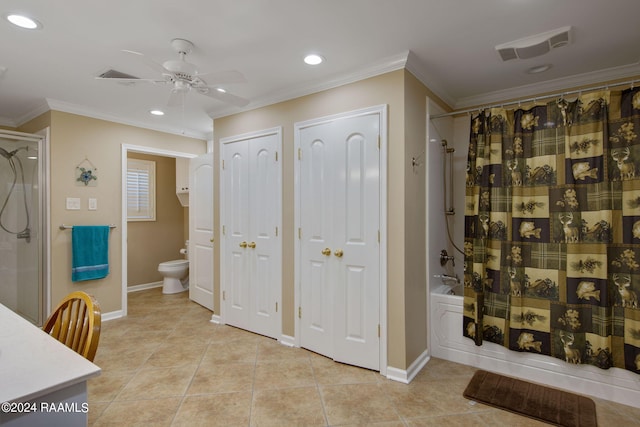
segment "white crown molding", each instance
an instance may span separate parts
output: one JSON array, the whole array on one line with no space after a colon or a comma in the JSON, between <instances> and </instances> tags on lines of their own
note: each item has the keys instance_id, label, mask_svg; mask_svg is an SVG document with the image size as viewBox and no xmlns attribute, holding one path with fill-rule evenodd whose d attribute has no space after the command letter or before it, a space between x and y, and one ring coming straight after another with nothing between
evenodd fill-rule
<instances>
[{"instance_id":1,"label":"white crown molding","mask_svg":"<svg viewBox=\"0 0 640 427\"><path fill-rule=\"evenodd\" d=\"M25 114L19 117L15 121L16 127L20 126L29 121L45 113L51 109L45 100L41 101L36 107L29 111Z\"/></svg>"},{"instance_id":2,"label":"white crown molding","mask_svg":"<svg viewBox=\"0 0 640 427\"><path fill-rule=\"evenodd\" d=\"M0 117L0 126L4 126L9 127L16 128L17 126L15 121L7 117L1 116Z\"/></svg>"},{"instance_id":3,"label":"white crown molding","mask_svg":"<svg viewBox=\"0 0 640 427\"><path fill-rule=\"evenodd\" d=\"M145 129L188 137L196 139L201 139L205 140L211 137L212 133L189 130L178 129L158 126L158 127L151 126L147 123L130 120L114 115L108 114L79 105L53 99L46 97L46 103L42 106L26 115L22 118L31 117L27 120L22 120L21 124L49 110L59 111L93 118L133 126Z\"/></svg>"},{"instance_id":4,"label":"white crown molding","mask_svg":"<svg viewBox=\"0 0 640 427\"><path fill-rule=\"evenodd\" d=\"M292 87L287 90L263 97L259 99L253 100L249 106L240 110L234 107L214 112L207 112L210 118L214 119L223 117L241 112L247 111L282 102L334 88L394 71L405 68L407 63L407 58L410 52L408 51L394 56L388 57L352 72L338 76L322 82L316 82Z\"/></svg>"},{"instance_id":5,"label":"white crown molding","mask_svg":"<svg viewBox=\"0 0 640 427\"><path fill-rule=\"evenodd\" d=\"M426 67L419 60L413 52L409 51L407 60L406 69L410 72L432 92L448 105L451 106L456 103L456 99L450 96L446 90L431 76L425 71Z\"/></svg>"},{"instance_id":6,"label":"white crown molding","mask_svg":"<svg viewBox=\"0 0 640 427\"><path fill-rule=\"evenodd\" d=\"M604 84L613 80L637 78L640 76L640 63L632 64L561 78L546 81L483 94L459 99L454 105L454 110L460 110L465 108L498 103L510 99L515 99L529 97L546 93L567 91L568 89L597 84Z\"/></svg>"}]
</instances>

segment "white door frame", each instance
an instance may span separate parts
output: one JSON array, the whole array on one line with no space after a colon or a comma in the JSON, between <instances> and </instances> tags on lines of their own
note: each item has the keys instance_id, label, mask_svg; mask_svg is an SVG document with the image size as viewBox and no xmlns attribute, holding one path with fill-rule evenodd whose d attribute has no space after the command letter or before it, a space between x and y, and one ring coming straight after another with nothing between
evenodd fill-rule
<instances>
[{"instance_id":1,"label":"white door frame","mask_svg":"<svg viewBox=\"0 0 640 427\"><path fill-rule=\"evenodd\" d=\"M380 183L380 249L379 253L380 279L380 352L379 356L380 364L380 374L386 376L387 368L387 227L387 142L388 137L387 116L387 104L375 106L298 122L294 124L294 148L296 156L300 149L300 129L341 119L378 113L380 118ZM294 164L294 197L295 239L294 254L297 259L301 251L301 241L298 237L297 230L301 227L300 190L300 162L296 160ZM295 290L295 346L300 347L301 324L297 309L301 303L301 271L298 258L294 264Z\"/></svg>"},{"instance_id":2,"label":"white door frame","mask_svg":"<svg viewBox=\"0 0 640 427\"><path fill-rule=\"evenodd\" d=\"M219 165L220 170L219 189L219 199L222 204L226 196L224 185L225 181L222 176L223 171L223 167L222 163L223 159L224 144L276 134L278 141L278 145L277 150L281 155L279 162L277 183L279 198L275 201L277 210L277 225L280 237L282 234L282 172L283 168L282 161L282 140L283 130L282 126L277 126L272 128L255 131L237 135L221 138L219 141L220 146ZM220 315L216 323L226 324L225 317L225 305L222 297L225 290L224 281L226 269L224 258L227 249L225 237L223 231L223 227L226 223L225 210L221 207L219 208L220 216L220 254L221 258L220 267ZM282 308L280 308L279 315L279 332L282 336ZM282 242L280 248L281 253L279 261L282 265L283 260L282 255Z\"/></svg>"},{"instance_id":3,"label":"white door frame","mask_svg":"<svg viewBox=\"0 0 640 427\"><path fill-rule=\"evenodd\" d=\"M122 309L120 314L108 317L114 318L127 316L128 308L128 277L127 270L128 266L127 259L128 254L127 237L127 228L128 224L127 219L127 190L126 186L127 180L127 163L128 153L132 152L176 158L193 158L198 156L197 154L173 151L156 148L152 147L127 144L121 144L121 231L122 235L121 246L121 262L122 274L121 278L122 286L122 290L121 303Z\"/></svg>"}]
</instances>

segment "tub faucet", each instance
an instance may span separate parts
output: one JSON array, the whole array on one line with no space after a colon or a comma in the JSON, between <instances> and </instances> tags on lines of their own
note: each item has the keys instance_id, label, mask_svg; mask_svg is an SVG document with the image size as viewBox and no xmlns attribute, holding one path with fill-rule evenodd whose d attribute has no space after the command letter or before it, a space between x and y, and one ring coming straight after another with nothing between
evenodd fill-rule
<instances>
[{"instance_id":1,"label":"tub faucet","mask_svg":"<svg viewBox=\"0 0 640 427\"><path fill-rule=\"evenodd\" d=\"M454 282L457 284L459 283L459 279L457 276L453 276L446 274L437 274L433 276L436 278L440 278L444 281L442 282L447 282L449 281Z\"/></svg>"}]
</instances>

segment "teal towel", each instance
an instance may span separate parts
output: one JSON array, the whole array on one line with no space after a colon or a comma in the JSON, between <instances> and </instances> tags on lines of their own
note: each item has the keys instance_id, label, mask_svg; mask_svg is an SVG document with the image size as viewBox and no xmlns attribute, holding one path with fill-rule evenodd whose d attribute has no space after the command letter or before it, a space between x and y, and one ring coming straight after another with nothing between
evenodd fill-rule
<instances>
[{"instance_id":1,"label":"teal towel","mask_svg":"<svg viewBox=\"0 0 640 427\"><path fill-rule=\"evenodd\" d=\"M72 231L72 282L105 278L109 274L108 254L108 246L110 226L73 226Z\"/></svg>"}]
</instances>

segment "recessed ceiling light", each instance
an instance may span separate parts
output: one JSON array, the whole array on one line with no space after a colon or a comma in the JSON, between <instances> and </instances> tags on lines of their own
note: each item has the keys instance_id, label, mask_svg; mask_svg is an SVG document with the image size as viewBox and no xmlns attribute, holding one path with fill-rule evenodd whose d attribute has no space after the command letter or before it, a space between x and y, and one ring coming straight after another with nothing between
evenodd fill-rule
<instances>
[{"instance_id":1,"label":"recessed ceiling light","mask_svg":"<svg viewBox=\"0 0 640 427\"><path fill-rule=\"evenodd\" d=\"M305 56L304 61L306 64L311 65L317 65L323 62L325 60L319 55L315 54L312 54Z\"/></svg>"},{"instance_id":2,"label":"recessed ceiling light","mask_svg":"<svg viewBox=\"0 0 640 427\"><path fill-rule=\"evenodd\" d=\"M163 116L165 113L161 110L153 109L155 110L150 110L150 114L157 116Z\"/></svg>"},{"instance_id":3,"label":"recessed ceiling light","mask_svg":"<svg viewBox=\"0 0 640 427\"><path fill-rule=\"evenodd\" d=\"M226 90L222 88L216 88L217 91L221 93L226 93Z\"/></svg>"},{"instance_id":4,"label":"recessed ceiling light","mask_svg":"<svg viewBox=\"0 0 640 427\"><path fill-rule=\"evenodd\" d=\"M36 20L27 16L18 14L6 14L6 19L13 24L19 27L26 29L42 29L42 24Z\"/></svg>"},{"instance_id":5,"label":"recessed ceiling light","mask_svg":"<svg viewBox=\"0 0 640 427\"><path fill-rule=\"evenodd\" d=\"M531 74L536 74L544 72L550 69L552 65L548 64L544 64L544 65L535 66L530 68L526 70L526 73Z\"/></svg>"}]
</instances>

